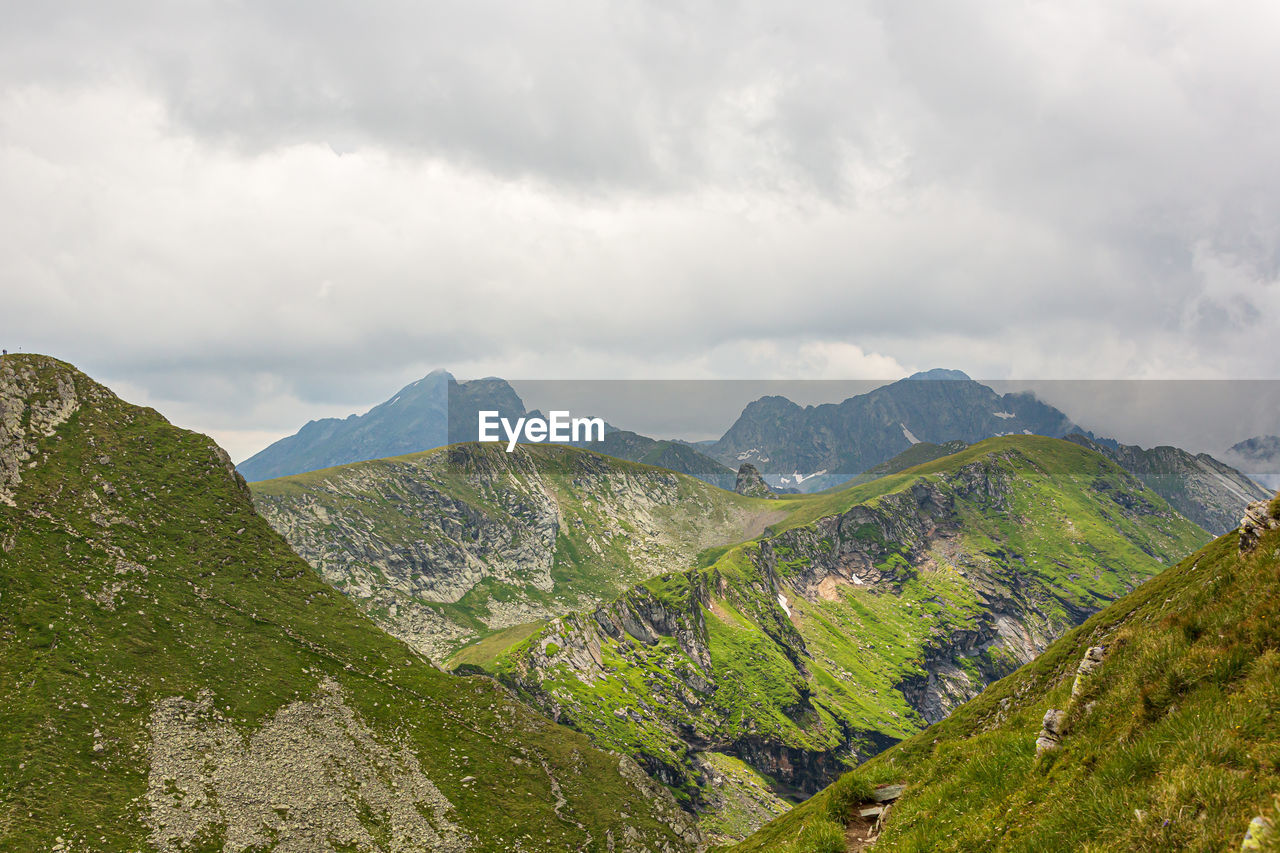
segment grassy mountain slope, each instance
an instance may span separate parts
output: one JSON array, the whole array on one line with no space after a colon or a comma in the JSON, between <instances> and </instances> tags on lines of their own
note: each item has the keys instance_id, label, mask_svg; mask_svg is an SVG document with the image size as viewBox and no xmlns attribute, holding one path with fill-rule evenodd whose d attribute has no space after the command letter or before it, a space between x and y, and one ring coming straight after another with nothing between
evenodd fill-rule
<instances>
[{"instance_id":1,"label":"grassy mountain slope","mask_svg":"<svg viewBox=\"0 0 1280 853\"><path fill-rule=\"evenodd\" d=\"M596 611L557 618L490 665L518 693L607 746L631 755L699 810L712 813L703 825L719 837L743 836L763 809L752 808L740 824L723 817L755 782L782 794L811 794L853 763L911 735L1043 650L1055 638L1208 538L1132 476L1096 453L1060 440L1031 437L991 439L944 458L841 492L798 499L794 512L758 541L704 556L704 567L653 578ZM735 779L713 766L728 755L758 774L734 793L717 790Z\"/></svg>"},{"instance_id":2,"label":"grassy mountain slope","mask_svg":"<svg viewBox=\"0 0 1280 853\"><path fill-rule=\"evenodd\" d=\"M961 451L968 445L965 441L953 440L939 445L928 442L917 442L891 459L874 466L846 482L827 490L831 492L843 491L855 486L874 481L883 477L903 471Z\"/></svg>"},{"instance_id":3,"label":"grassy mountain slope","mask_svg":"<svg viewBox=\"0 0 1280 853\"><path fill-rule=\"evenodd\" d=\"M627 460L665 468L695 477L723 489L732 490L735 485L736 472L685 443L666 440L657 440L625 430L616 430L606 435L604 441L591 444L590 449L603 454Z\"/></svg>"},{"instance_id":4,"label":"grassy mountain slope","mask_svg":"<svg viewBox=\"0 0 1280 853\"><path fill-rule=\"evenodd\" d=\"M1081 435L1070 435L1067 439L1104 454L1138 477L1183 514L1216 536L1234 528L1239 522L1240 508L1249 502L1269 497L1271 493L1237 470L1207 454L1192 454L1177 447L1163 446L1146 449L1133 445L1111 445L1096 443Z\"/></svg>"},{"instance_id":5,"label":"grassy mountain slope","mask_svg":"<svg viewBox=\"0 0 1280 853\"><path fill-rule=\"evenodd\" d=\"M997 683L942 722L881 754L735 848L736 853L845 851L843 826L860 796L878 782L906 783L905 795L893 805L875 851L966 850L1087 851L1237 850L1252 816L1269 813L1275 820L1280 788L1280 532L1271 531L1248 554L1240 554L1237 535L1222 536L1068 633L1038 659ZM1048 709L1066 711L1061 748L1036 758L1036 740ZM1091 647L1106 647L1101 665L1081 681L1079 696L1071 697L1078 665Z\"/></svg>"},{"instance_id":6,"label":"grassy mountain slope","mask_svg":"<svg viewBox=\"0 0 1280 853\"><path fill-rule=\"evenodd\" d=\"M472 643L462 660L474 662L552 615L592 606L657 573L690 565L701 549L749 539L788 513L782 502L751 499L721 490L694 478L568 446L522 445L510 454L499 444L464 444L421 454L361 463L252 485L258 509L328 581L347 593L388 630L441 662Z\"/></svg>"},{"instance_id":7,"label":"grassy mountain slope","mask_svg":"<svg viewBox=\"0 0 1280 853\"><path fill-rule=\"evenodd\" d=\"M686 815L631 762L592 748L585 737L537 716L490 681L446 676L375 625L315 574L258 515L226 456L206 437L173 427L153 410L130 406L66 364L41 356L5 356L0 371L0 849L73 851L152 850L682 850L694 844Z\"/></svg>"}]
</instances>

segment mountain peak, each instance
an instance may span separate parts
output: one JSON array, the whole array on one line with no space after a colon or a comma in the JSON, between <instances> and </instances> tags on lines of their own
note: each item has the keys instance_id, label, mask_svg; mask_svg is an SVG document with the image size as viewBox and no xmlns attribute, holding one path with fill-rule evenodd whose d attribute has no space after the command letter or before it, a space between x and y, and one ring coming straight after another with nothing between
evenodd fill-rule
<instances>
[{"instance_id":1,"label":"mountain peak","mask_svg":"<svg viewBox=\"0 0 1280 853\"><path fill-rule=\"evenodd\" d=\"M934 368L929 370L915 373L908 377L908 380L949 381L973 381L964 371L942 368Z\"/></svg>"}]
</instances>

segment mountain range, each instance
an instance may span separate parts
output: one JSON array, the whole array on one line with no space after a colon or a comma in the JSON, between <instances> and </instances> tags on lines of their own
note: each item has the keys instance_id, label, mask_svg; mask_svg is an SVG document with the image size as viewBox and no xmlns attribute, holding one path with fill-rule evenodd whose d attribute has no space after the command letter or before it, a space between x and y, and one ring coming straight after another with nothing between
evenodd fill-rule
<instances>
[{"instance_id":1,"label":"mountain range","mask_svg":"<svg viewBox=\"0 0 1280 853\"><path fill-rule=\"evenodd\" d=\"M1107 456L1135 475L1174 506L1179 512L1213 534L1222 534L1237 526L1240 516L1240 508L1253 501L1269 498L1270 492L1235 469L1205 453L1193 455L1179 448L1166 446L1144 449L1138 446L1096 442L1080 434L1072 434L1066 438Z\"/></svg>"},{"instance_id":2,"label":"mountain range","mask_svg":"<svg viewBox=\"0 0 1280 853\"><path fill-rule=\"evenodd\" d=\"M598 452L691 475L724 489L734 489L737 468L749 463L775 491L808 493L872 479L896 458L923 461L932 447L953 447L1003 435L1030 434L1057 437L1074 436L1112 457L1210 532L1220 533L1233 526L1239 503L1265 496L1267 490L1216 458L1168 447L1147 450L1098 437L1076 425L1066 414L1027 393L1000 394L957 370L934 369L835 403L801 407L782 396L763 397L749 404L719 440L692 444L676 440L658 440L609 425L604 441L585 445ZM251 481L276 478L353 462L412 453L475 438L475 417L479 409L495 409L508 418L527 414L523 401L507 382L493 377L460 383L441 370L410 385L364 415L310 422L294 436L282 439L239 465L239 471ZM1273 467L1280 439L1259 437L1237 445L1227 453L1254 469Z\"/></svg>"},{"instance_id":3,"label":"mountain range","mask_svg":"<svg viewBox=\"0 0 1280 853\"><path fill-rule=\"evenodd\" d=\"M122 400L69 365L41 355L0 357L0 835L0 850L54 850L687 851L744 840L742 851L840 851L850 849L1216 849L1237 845L1246 825L1265 835L1270 797L1280 794L1276 737L1280 499L1259 501L1257 485L1214 458L1165 447L1142 449L1083 434L1057 409L993 391L956 373L931 372L825 408L754 402L725 437L796 438L779 458L827 452L841 465L889 453L825 492L779 494L766 488L756 462L717 455L724 440L694 445L610 429L605 448L460 444L405 450L420 441L463 437L481 407L522 415L524 404L505 381L432 374L361 417L312 423L255 464L321 466L248 485L213 441ZM770 475L813 489L818 471L787 464ZM1238 452L1267 453L1264 436Z\"/></svg>"},{"instance_id":4,"label":"mountain range","mask_svg":"<svg viewBox=\"0 0 1280 853\"><path fill-rule=\"evenodd\" d=\"M1035 436L991 439L953 455L837 494L790 499L790 515L756 540L704 556L701 566L655 577L593 611L564 615L482 665L533 705L591 735L598 744L631 755L699 815L708 838L740 838L768 808L813 793L839 772L945 716L988 684L1030 661L1061 634L1209 538L1135 478L1108 460L1069 443Z\"/></svg>"},{"instance_id":5,"label":"mountain range","mask_svg":"<svg viewBox=\"0 0 1280 853\"><path fill-rule=\"evenodd\" d=\"M637 761L701 818L706 836L737 839L786 806L786 797L813 792L846 765L914 732L1034 655L1071 626L1208 537L1130 474L1092 450L1057 440L1019 435L968 445L918 446L879 479L830 494L747 498L711 487L694 478L569 447L527 445L510 454L495 446L466 445L253 484L258 509L331 584L345 591L390 632L462 671L494 674L530 703Z\"/></svg>"},{"instance_id":6,"label":"mountain range","mask_svg":"<svg viewBox=\"0 0 1280 853\"><path fill-rule=\"evenodd\" d=\"M785 514L772 502L739 496L688 476L563 445L520 445L510 454L501 445L471 443L405 456L359 463L252 484L257 509L321 575L352 598L387 630L441 663L476 638L510 642L552 616L594 605L657 573L690 563L701 550L750 538Z\"/></svg>"}]
</instances>

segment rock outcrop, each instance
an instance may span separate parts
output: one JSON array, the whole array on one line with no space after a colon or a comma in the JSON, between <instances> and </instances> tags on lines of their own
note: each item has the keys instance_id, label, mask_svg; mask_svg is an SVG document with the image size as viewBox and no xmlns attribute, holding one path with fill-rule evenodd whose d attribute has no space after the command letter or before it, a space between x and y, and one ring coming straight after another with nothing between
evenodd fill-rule
<instances>
[{"instance_id":1,"label":"rock outcrop","mask_svg":"<svg viewBox=\"0 0 1280 853\"><path fill-rule=\"evenodd\" d=\"M1280 493L1271 499L1255 501L1248 504L1240 521L1239 549L1242 554L1252 551L1266 531L1280 529Z\"/></svg>"},{"instance_id":2,"label":"rock outcrop","mask_svg":"<svg viewBox=\"0 0 1280 853\"><path fill-rule=\"evenodd\" d=\"M56 367L70 367L50 359L38 361L21 360L16 356L0 357L0 502L15 507L15 492L22 479L22 470L35 466L38 441L53 436L56 429L69 419L81 403L70 375Z\"/></svg>"},{"instance_id":3,"label":"rock outcrop","mask_svg":"<svg viewBox=\"0 0 1280 853\"><path fill-rule=\"evenodd\" d=\"M743 496L772 498L776 496L756 467L750 463L743 463L738 470L734 491Z\"/></svg>"},{"instance_id":4,"label":"rock outcrop","mask_svg":"<svg viewBox=\"0 0 1280 853\"><path fill-rule=\"evenodd\" d=\"M1090 647L1080 662L1072 687L1071 696L1075 697L1079 695L1085 690L1090 678L1100 666L1104 659L1106 650L1104 646Z\"/></svg>"},{"instance_id":5,"label":"rock outcrop","mask_svg":"<svg viewBox=\"0 0 1280 853\"><path fill-rule=\"evenodd\" d=\"M1064 735L1064 731L1066 715L1065 711L1057 709L1050 709L1045 713L1042 723L1042 727L1036 742L1036 753L1038 757L1046 753L1060 748Z\"/></svg>"}]
</instances>

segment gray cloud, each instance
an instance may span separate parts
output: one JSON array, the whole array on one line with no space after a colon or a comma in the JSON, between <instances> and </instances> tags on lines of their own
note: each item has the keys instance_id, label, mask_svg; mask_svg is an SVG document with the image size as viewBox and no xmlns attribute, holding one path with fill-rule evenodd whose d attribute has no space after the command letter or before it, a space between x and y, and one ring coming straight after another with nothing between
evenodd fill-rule
<instances>
[{"instance_id":1,"label":"gray cloud","mask_svg":"<svg viewBox=\"0 0 1280 853\"><path fill-rule=\"evenodd\" d=\"M568 4L471 3L25 4L8 9L0 38L0 222L0 340L64 356L227 442L238 457L308 418L363 408L433 367L512 376L868 376L942 364L990 377L1274 377L1280 298L1280 26L1272 3L1239 3L1227 10L1189 3L870 3Z\"/></svg>"}]
</instances>

